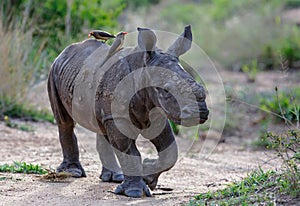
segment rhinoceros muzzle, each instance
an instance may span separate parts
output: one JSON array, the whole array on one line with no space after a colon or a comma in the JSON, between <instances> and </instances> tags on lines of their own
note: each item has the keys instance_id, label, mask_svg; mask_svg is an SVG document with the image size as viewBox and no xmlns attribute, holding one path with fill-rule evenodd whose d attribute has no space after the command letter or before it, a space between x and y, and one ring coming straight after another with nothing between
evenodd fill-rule
<instances>
[{"instance_id":1,"label":"rhinoceros muzzle","mask_svg":"<svg viewBox=\"0 0 300 206\"><path fill-rule=\"evenodd\" d=\"M198 103L199 107L200 119L199 123L201 124L203 123L208 119L209 111L207 108L207 106L205 102L205 101L201 102Z\"/></svg>"},{"instance_id":2,"label":"rhinoceros muzzle","mask_svg":"<svg viewBox=\"0 0 300 206\"><path fill-rule=\"evenodd\" d=\"M207 108L206 103L201 101L201 102L198 103L198 108L189 106L186 106L182 108L180 118L180 124L184 126L194 126L200 123L201 124L205 122L208 119L209 111Z\"/></svg>"}]
</instances>

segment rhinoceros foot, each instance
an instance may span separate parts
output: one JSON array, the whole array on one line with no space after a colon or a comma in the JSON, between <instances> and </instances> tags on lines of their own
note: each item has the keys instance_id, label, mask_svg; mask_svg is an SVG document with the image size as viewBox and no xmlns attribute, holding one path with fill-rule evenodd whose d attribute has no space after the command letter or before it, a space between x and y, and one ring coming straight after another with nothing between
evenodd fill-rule
<instances>
[{"instance_id":1,"label":"rhinoceros foot","mask_svg":"<svg viewBox=\"0 0 300 206\"><path fill-rule=\"evenodd\" d=\"M121 183L124 179L124 175L121 173L114 172L104 167L103 166L102 171L100 177L100 179L104 182L112 182Z\"/></svg>"},{"instance_id":2,"label":"rhinoceros foot","mask_svg":"<svg viewBox=\"0 0 300 206\"><path fill-rule=\"evenodd\" d=\"M158 181L159 174L151 174L153 175L148 175L143 177L143 179L151 190L154 190L156 188Z\"/></svg>"},{"instance_id":3,"label":"rhinoceros foot","mask_svg":"<svg viewBox=\"0 0 300 206\"><path fill-rule=\"evenodd\" d=\"M156 169L158 164L158 160L157 159L153 159L145 158L143 162L143 169L146 174L148 174L150 175L145 175L143 178L143 179L151 190L154 190L156 188L158 181L158 179L160 175L160 173L156 173L155 170ZM153 172L153 174L149 174L150 172Z\"/></svg>"},{"instance_id":4,"label":"rhinoceros foot","mask_svg":"<svg viewBox=\"0 0 300 206\"><path fill-rule=\"evenodd\" d=\"M81 162L72 162L74 163L67 162L63 161L65 162L62 162L60 166L57 168L57 172L66 172L71 174L73 178L74 177L78 178L82 177L86 177L85 171L84 170L80 163Z\"/></svg>"},{"instance_id":5,"label":"rhinoceros foot","mask_svg":"<svg viewBox=\"0 0 300 206\"><path fill-rule=\"evenodd\" d=\"M144 194L148 197L151 197L151 193L146 184L142 179L142 177L132 176L125 176L123 183L116 188L115 193L115 194L119 194L124 195L130 197L139 198L143 196Z\"/></svg>"}]
</instances>

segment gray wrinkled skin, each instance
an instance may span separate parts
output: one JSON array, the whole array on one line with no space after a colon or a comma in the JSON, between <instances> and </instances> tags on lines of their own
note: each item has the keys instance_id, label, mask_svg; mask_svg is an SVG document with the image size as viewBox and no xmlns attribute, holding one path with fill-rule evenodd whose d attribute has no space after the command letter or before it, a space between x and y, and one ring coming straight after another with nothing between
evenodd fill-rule
<instances>
[{"instance_id":1,"label":"gray wrinkled skin","mask_svg":"<svg viewBox=\"0 0 300 206\"><path fill-rule=\"evenodd\" d=\"M135 48L123 48L107 60L107 54L110 47L104 43L94 40L87 40L80 43L73 44L66 48L55 60L50 71L48 82L48 92L51 105L58 126L59 136L63 154L63 162L56 170L70 172L75 177L86 177L85 173L80 163L77 140L74 130L75 122L96 133L97 133L97 149L103 166L100 178L104 181L111 182L123 182L116 189L115 193L132 197L151 196L148 186L152 191L156 187L159 175L173 167L177 160L178 150L173 134L167 119L170 119L176 123L186 126L191 126L203 123L208 119L208 112L205 101L205 90L200 84L196 83L190 75L179 64L178 57L190 49L192 38L191 27L187 26L179 38L171 45L166 53L156 48L156 37L153 31L146 29L139 29L138 44ZM140 154L135 144L136 139L139 134L150 140L156 147L159 159L146 159L142 162Z\"/></svg>"}]
</instances>

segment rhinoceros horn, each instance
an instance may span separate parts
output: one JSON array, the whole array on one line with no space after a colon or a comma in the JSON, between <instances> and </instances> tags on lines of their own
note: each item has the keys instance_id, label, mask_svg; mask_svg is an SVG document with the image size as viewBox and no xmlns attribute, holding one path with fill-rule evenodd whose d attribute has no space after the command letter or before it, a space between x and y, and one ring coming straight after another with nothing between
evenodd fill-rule
<instances>
[{"instance_id":1,"label":"rhinoceros horn","mask_svg":"<svg viewBox=\"0 0 300 206\"><path fill-rule=\"evenodd\" d=\"M186 27L185 25L185 29L184 31L176 40L168 49L167 53L168 53L174 56L178 57L185 53L187 51L191 48L192 38L191 25L187 25Z\"/></svg>"},{"instance_id":2,"label":"rhinoceros horn","mask_svg":"<svg viewBox=\"0 0 300 206\"><path fill-rule=\"evenodd\" d=\"M137 28L138 32L138 44L140 49L144 51L147 51L148 54L150 54L155 51L155 48L157 40L156 36L153 31L147 28L141 28L139 27Z\"/></svg>"}]
</instances>

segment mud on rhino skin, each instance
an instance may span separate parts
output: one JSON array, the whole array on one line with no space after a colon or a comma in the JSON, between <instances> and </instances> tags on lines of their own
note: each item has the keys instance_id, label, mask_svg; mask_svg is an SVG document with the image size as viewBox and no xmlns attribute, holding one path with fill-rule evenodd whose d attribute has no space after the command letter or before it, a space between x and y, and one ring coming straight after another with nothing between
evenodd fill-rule
<instances>
[{"instance_id":1,"label":"mud on rhino skin","mask_svg":"<svg viewBox=\"0 0 300 206\"><path fill-rule=\"evenodd\" d=\"M206 95L203 86L197 83L182 67L179 62L179 56L187 52L191 48L192 37L191 26L186 26L184 31L165 53L156 46L156 35L152 30L145 28L138 28L138 46L131 48L127 47L120 50L104 61L110 47L95 40L88 40L68 46L56 59L52 65L48 80L48 92L51 105L58 127L60 140L63 156L63 161L57 170L70 172L75 177L85 177L85 172L79 160L77 140L74 130L75 123L79 124L96 133L97 133L97 150L103 166L100 178L107 181L123 182L116 188L115 193L133 197L150 196L149 187L152 191L156 187L158 179L161 173L173 167L178 157L178 150L173 133L167 119L170 119L176 123L186 126L191 126L203 123L207 120L209 112L205 102ZM141 156L136 146L135 141L139 133L153 143L158 153L158 159L142 161Z\"/></svg>"}]
</instances>

